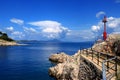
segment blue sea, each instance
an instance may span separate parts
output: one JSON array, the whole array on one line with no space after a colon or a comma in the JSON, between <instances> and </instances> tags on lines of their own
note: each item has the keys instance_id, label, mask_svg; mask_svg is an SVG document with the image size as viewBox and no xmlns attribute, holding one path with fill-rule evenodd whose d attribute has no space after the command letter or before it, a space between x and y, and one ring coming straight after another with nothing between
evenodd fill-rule
<instances>
[{"instance_id":1,"label":"blue sea","mask_svg":"<svg viewBox=\"0 0 120 80\"><path fill-rule=\"evenodd\" d=\"M49 76L48 71L49 67L53 66L52 65L52 63L48 60L50 55L51 55L55 53L62 52L68 53L66 54L72 55L78 51L80 49L88 48L92 46L93 44L93 42L46 42L34 41L31 41L27 42L21 42L22 44L26 44L28 45L14 46L0 46L0 80L54 80L53 78Z\"/></svg>"}]
</instances>

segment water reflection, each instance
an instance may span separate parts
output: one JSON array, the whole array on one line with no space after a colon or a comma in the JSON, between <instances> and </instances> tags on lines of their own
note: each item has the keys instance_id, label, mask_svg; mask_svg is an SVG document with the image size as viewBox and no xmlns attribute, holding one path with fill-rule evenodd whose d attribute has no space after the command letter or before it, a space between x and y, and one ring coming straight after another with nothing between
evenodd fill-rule
<instances>
[{"instance_id":1,"label":"water reflection","mask_svg":"<svg viewBox=\"0 0 120 80\"><path fill-rule=\"evenodd\" d=\"M5 47L0 47L0 60L3 59L8 58L8 47L4 46Z\"/></svg>"}]
</instances>

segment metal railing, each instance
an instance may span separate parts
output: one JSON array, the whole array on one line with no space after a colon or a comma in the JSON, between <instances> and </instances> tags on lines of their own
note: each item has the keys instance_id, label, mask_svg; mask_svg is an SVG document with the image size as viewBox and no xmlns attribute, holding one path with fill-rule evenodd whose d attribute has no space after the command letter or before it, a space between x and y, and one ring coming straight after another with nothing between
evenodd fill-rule
<instances>
[{"instance_id":1,"label":"metal railing","mask_svg":"<svg viewBox=\"0 0 120 80\"><path fill-rule=\"evenodd\" d=\"M86 57L91 57L91 60L98 65L101 66L102 70L102 76L103 80L109 80L114 77L116 77L116 80L119 78L117 78L118 76L117 70L118 72L117 67L118 63L117 65L118 60L116 56L111 55L101 52L96 51L91 48L88 49L83 49L80 53L84 54Z\"/></svg>"},{"instance_id":2,"label":"metal railing","mask_svg":"<svg viewBox=\"0 0 120 80\"><path fill-rule=\"evenodd\" d=\"M109 80L115 76L118 76L116 75L117 71L117 64L115 64L111 67L108 67L104 64L107 62L109 62L115 60L116 62L117 57L116 56L107 60L104 60L102 64L102 76L103 80ZM111 69L114 71L116 72L110 74L108 70ZM109 75L107 77L107 73L108 71Z\"/></svg>"}]
</instances>

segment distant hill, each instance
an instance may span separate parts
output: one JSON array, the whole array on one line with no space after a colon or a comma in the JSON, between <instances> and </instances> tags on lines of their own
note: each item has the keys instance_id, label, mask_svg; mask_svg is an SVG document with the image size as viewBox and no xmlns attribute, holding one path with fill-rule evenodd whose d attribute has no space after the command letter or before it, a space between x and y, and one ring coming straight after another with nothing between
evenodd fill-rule
<instances>
[{"instance_id":1,"label":"distant hill","mask_svg":"<svg viewBox=\"0 0 120 80\"><path fill-rule=\"evenodd\" d=\"M52 40L18 40L18 42L62 42L60 40L54 39Z\"/></svg>"},{"instance_id":2,"label":"distant hill","mask_svg":"<svg viewBox=\"0 0 120 80\"><path fill-rule=\"evenodd\" d=\"M7 34L0 31L0 39L7 41L15 41L13 39L9 38Z\"/></svg>"},{"instance_id":3,"label":"distant hill","mask_svg":"<svg viewBox=\"0 0 120 80\"><path fill-rule=\"evenodd\" d=\"M61 41L57 39L52 39L54 40L49 40L46 42L61 42Z\"/></svg>"}]
</instances>

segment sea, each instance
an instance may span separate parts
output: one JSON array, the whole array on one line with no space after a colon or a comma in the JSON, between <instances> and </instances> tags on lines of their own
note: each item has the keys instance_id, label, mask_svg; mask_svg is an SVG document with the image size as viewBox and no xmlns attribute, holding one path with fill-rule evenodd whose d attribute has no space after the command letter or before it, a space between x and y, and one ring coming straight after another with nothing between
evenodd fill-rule
<instances>
[{"instance_id":1,"label":"sea","mask_svg":"<svg viewBox=\"0 0 120 80\"><path fill-rule=\"evenodd\" d=\"M79 49L83 49L91 47L93 44L93 42L53 42L35 41L22 41L21 44L25 44L26 45L12 46L0 46L0 80L53 80L55 79L48 75L48 69L54 65L49 61L50 54L51 55L57 53L64 52L69 55L74 55Z\"/></svg>"}]
</instances>

